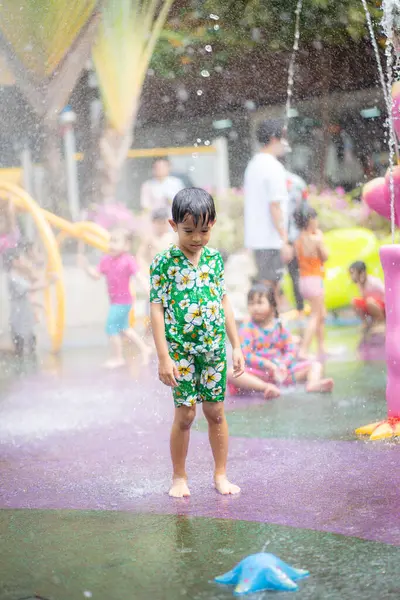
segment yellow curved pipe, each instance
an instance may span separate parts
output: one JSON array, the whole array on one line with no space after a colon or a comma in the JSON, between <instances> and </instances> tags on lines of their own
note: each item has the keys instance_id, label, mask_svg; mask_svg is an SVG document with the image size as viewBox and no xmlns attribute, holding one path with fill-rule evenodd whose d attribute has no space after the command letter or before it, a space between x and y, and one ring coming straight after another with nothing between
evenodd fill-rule
<instances>
[{"instance_id":1,"label":"yellow curved pipe","mask_svg":"<svg viewBox=\"0 0 400 600\"><path fill-rule=\"evenodd\" d=\"M57 352L60 350L63 339L65 327L65 292L62 262L59 247L67 237L73 237L79 239L103 252L108 252L109 232L95 223L86 221L77 223L73 223L42 208L21 188L15 184L0 180L0 200L9 200L20 210L28 212L32 215L47 253L48 259L47 271L57 274L57 280L55 284L55 297L53 303L53 291L50 287L45 290L45 305L48 331L51 339L53 352ZM60 230L60 234L56 238L50 225Z\"/></svg>"},{"instance_id":2,"label":"yellow curved pipe","mask_svg":"<svg viewBox=\"0 0 400 600\"><path fill-rule=\"evenodd\" d=\"M34 220L47 253L48 259L47 270L55 274L57 277L55 284L55 302L53 307L52 296L52 291L49 287L45 292L45 304L48 329L52 344L52 348L54 352L59 352L62 343L65 325L65 293L62 262L55 236L46 219L45 213L29 195L19 187L14 184L0 181L0 199L11 200L19 209L28 211Z\"/></svg>"}]
</instances>

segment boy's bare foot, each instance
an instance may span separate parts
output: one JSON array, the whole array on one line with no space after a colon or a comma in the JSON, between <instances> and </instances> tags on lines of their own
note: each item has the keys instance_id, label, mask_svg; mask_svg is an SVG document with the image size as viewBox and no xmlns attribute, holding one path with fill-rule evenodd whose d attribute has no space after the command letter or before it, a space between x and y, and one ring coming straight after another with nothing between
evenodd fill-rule
<instances>
[{"instance_id":1,"label":"boy's bare foot","mask_svg":"<svg viewBox=\"0 0 400 600\"><path fill-rule=\"evenodd\" d=\"M190 491L188 487L186 479L182 478L173 479L172 485L169 491L169 496L175 498L190 497Z\"/></svg>"},{"instance_id":2,"label":"boy's bare foot","mask_svg":"<svg viewBox=\"0 0 400 600\"><path fill-rule=\"evenodd\" d=\"M214 481L216 490L223 495L237 494L241 491L239 486L230 483L225 474L220 476L216 476Z\"/></svg>"},{"instance_id":3,"label":"boy's bare foot","mask_svg":"<svg viewBox=\"0 0 400 600\"><path fill-rule=\"evenodd\" d=\"M123 359L109 359L104 363L104 367L108 369L116 369L125 366L125 360Z\"/></svg>"},{"instance_id":4,"label":"boy's bare foot","mask_svg":"<svg viewBox=\"0 0 400 600\"><path fill-rule=\"evenodd\" d=\"M276 385L272 384L267 384L263 394L265 399L268 400L276 398L280 396L281 394L280 390Z\"/></svg>"},{"instance_id":5,"label":"boy's bare foot","mask_svg":"<svg viewBox=\"0 0 400 600\"><path fill-rule=\"evenodd\" d=\"M314 384L308 384L306 388L307 393L308 392L327 393L333 392L332 391L334 387L334 383L333 379L329 378L327 379L323 379L319 382Z\"/></svg>"}]
</instances>

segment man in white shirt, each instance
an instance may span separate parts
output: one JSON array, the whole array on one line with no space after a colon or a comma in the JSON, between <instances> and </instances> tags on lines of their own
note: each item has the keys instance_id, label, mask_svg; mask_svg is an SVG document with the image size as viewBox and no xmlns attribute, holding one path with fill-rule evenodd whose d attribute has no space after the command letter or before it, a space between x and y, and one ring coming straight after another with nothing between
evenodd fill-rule
<instances>
[{"instance_id":1,"label":"man in white shirt","mask_svg":"<svg viewBox=\"0 0 400 600\"><path fill-rule=\"evenodd\" d=\"M284 166L277 160L287 152L287 143L283 136L283 126L280 121L270 120L262 123L259 127L257 133L257 139L261 146L260 150L250 161L246 169L244 181L244 188L245 204L244 208L245 228L245 246L253 250L258 272L258 280L270 284L277 288L284 272L284 265L293 257L293 251L288 241L288 202L287 175Z\"/></svg>"},{"instance_id":2,"label":"man in white shirt","mask_svg":"<svg viewBox=\"0 0 400 600\"><path fill-rule=\"evenodd\" d=\"M147 181L142 185L140 201L141 209L152 212L165 208L170 208L175 195L184 188L183 182L178 178L170 175L170 163L167 157L163 157L154 159L152 170L153 178Z\"/></svg>"}]
</instances>

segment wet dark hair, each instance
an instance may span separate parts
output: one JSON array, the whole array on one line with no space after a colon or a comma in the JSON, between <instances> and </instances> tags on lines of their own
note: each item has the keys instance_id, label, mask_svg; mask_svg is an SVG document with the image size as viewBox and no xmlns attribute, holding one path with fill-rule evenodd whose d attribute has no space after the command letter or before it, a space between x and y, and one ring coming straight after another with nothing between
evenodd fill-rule
<instances>
[{"instance_id":1,"label":"wet dark hair","mask_svg":"<svg viewBox=\"0 0 400 600\"><path fill-rule=\"evenodd\" d=\"M267 285L263 283L254 282L251 288L248 293L247 300L249 304L257 296L266 297L272 309L273 309L275 318L279 320L279 314L278 309L275 292L274 288L270 285Z\"/></svg>"},{"instance_id":2,"label":"wet dark hair","mask_svg":"<svg viewBox=\"0 0 400 600\"><path fill-rule=\"evenodd\" d=\"M303 230L307 228L311 220L317 217L318 215L315 209L308 204L307 203L303 203L302 207L294 212L293 217L295 223L299 230Z\"/></svg>"},{"instance_id":3,"label":"wet dark hair","mask_svg":"<svg viewBox=\"0 0 400 600\"><path fill-rule=\"evenodd\" d=\"M189 214L192 218L196 227L200 221L202 225L208 225L216 220L216 211L214 201L211 195L203 189L193 187L191 188L186 188L180 191L175 195L172 206L172 218L175 224L182 223Z\"/></svg>"},{"instance_id":4,"label":"wet dark hair","mask_svg":"<svg viewBox=\"0 0 400 600\"><path fill-rule=\"evenodd\" d=\"M276 120L267 120L262 122L259 126L257 130L257 139L259 143L263 145L267 145L274 138L280 140L283 136L284 125L282 121L274 119Z\"/></svg>"},{"instance_id":5,"label":"wet dark hair","mask_svg":"<svg viewBox=\"0 0 400 600\"><path fill-rule=\"evenodd\" d=\"M160 208L152 212L151 219L153 222L158 221L164 221L169 219L170 215L170 213L168 209L164 208Z\"/></svg>"},{"instance_id":6,"label":"wet dark hair","mask_svg":"<svg viewBox=\"0 0 400 600\"><path fill-rule=\"evenodd\" d=\"M365 262L361 261L354 261L349 267L349 271L353 270L360 274L367 271L367 268Z\"/></svg>"}]
</instances>

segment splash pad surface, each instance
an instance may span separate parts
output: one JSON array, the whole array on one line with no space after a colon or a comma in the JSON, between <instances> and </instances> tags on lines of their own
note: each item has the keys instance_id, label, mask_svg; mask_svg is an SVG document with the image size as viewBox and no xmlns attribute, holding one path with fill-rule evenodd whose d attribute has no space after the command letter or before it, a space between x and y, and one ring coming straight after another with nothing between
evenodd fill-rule
<instances>
[{"instance_id":1,"label":"splash pad surface","mask_svg":"<svg viewBox=\"0 0 400 600\"><path fill-rule=\"evenodd\" d=\"M312 578L302 583L298 598L353 598L355 592L366 598L399 598L400 586L395 574L400 557L399 445L394 443L370 443L353 438L353 424L377 418L385 404L385 371L377 342L374 346L374 362L363 363L359 357L354 331L332 331L328 345L335 355L327 364L328 373L336 378L337 386L332 398L304 394L301 390L289 392L277 401L265 403L262 399L241 397L226 401L231 432L230 475L244 490L240 497L220 498L211 487L212 461L201 411L192 438L188 464L192 495L189 500L171 500L166 494L170 472L168 440L172 406L167 390L157 383L154 365L146 373L140 368L105 374L97 365L102 357L85 349L66 350L62 367L53 364L36 373L3 381L0 405L0 431L2 479L0 497L1 572L0 598L16 600L34 592L46 598L84 598L84 591L101 600L134 598L194 598L214 600L231 597L231 591L213 586L209 581L247 555L266 548L292 564L308 568Z\"/></svg>"}]
</instances>

